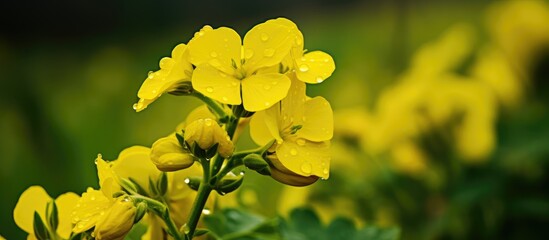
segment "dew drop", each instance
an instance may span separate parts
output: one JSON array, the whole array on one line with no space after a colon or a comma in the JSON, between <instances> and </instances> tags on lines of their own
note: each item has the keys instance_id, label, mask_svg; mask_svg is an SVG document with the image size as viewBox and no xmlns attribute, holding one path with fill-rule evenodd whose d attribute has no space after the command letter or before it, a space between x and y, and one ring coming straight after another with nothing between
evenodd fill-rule
<instances>
[{"instance_id":1,"label":"dew drop","mask_svg":"<svg viewBox=\"0 0 549 240\"><path fill-rule=\"evenodd\" d=\"M317 77L316 80L317 83L320 83L324 81L325 80L321 77Z\"/></svg>"},{"instance_id":2,"label":"dew drop","mask_svg":"<svg viewBox=\"0 0 549 240\"><path fill-rule=\"evenodd\" d=\"M184 181L187 185L188 184L190 183L190 179L189 178L185 178Z\"/></svg>"},{"instance_id":3,"label":"dew drop","mask_svg":"<svg viewBox=\"0 0 549 240\"><path fill-rule=\"evenodd\" d=\"M211 210L210 210L206 208L205 207L202 211L203 214L206 215L210 215L211 214Z\"/></svg>"},{"instance_id":4,"label":"dew drop","mask_svg":"<svg viewBox=\"0 0 549 240\"><path fill-rule=\"evenodd\" d=\"M213 91L213 87L207 87L206 90L208 93L212 93Z\"/></svg>"},{"instance_id":5,"label":"dew drop","mask_svg":"<svg viewBox=\"0 0 549 240\"><path fill-rule=\"evenodd\" d=\"M93 201L96 199L95 196L91 196L90 200Z\"/></svg>"},{"instance_id":6,"label":"dew drop","mask_svg":"<svg viewBox=\"0 0 549 240\"><path fill-rule=\"evenodd\" d=\"M223 95L222 100L226 102L227 100L228 102L228 99L225 95L224 97Z\"/></svg>"},{"instance_id":7,"label":"dew drop","mask_svg":"<svg viewBox=\"0 0 549 240\"><path fill-rule=\"evenodd\" d=\"M265 107L266 106L270 106L270 102L264 102Z\"/></svg>"},{"instance_id":8,"label":"dew drop","mask_svg":"<svg viewBox=\"0 0 549 240\"><path fill-rule=\"evenodd\" d=\"M190 230L189 226L188 226L186 222L182 227L183 231L185 234L189 234Z\"/></svg>"},{"instance_id":9,"label":"dew drop","mask_svg":"<svg viewBox=\"0 0 549 240\"><path fill-rule=\"evenodd\" d=\"M157 93L157 90L152 90L152 93L155 94Z\"/></svg>"},{"instance_id":10,"label":"dew drop","mask_svg":"<svg viewBox=\"0 0 549 240\"><path fill-rule=\"evenodd\" d=\"M173 59L166 57L165 57L161 59L159 65L161 69L171 68L172 67L174 63Z\"/></svg>"},{"instance_id":11,"label":"dew drop","mask_svg":"<svg viewBox=\"0 0 549 240\"><path fill-rule=\"evenodd\" d=\"M154 78L154 72L153 71L149 71L147 77L150 79Z\"/></svg>"},{"instance_id":12,"label":"dew drop","mask_svg":"<svg viewBox=\"0 0 549 240\"><path fill-rule=\"evenodd\" d=\"M235 82L231 82L232 87L233 86L237 86L239 84Z\"/></svg>"},{"instance_id":13,"label":"dew drop","mask_svg":"<svg viewBox=\"0 0 549 240\"><path fill-rule=\"evenodd\" d=\"M226 38L223 39L224 42L228 42L228 39Z\"/></svg>"},{"instance_id":14,"label":"dew drop","mask_svg":"<svg viewBox=\"0 0 549 240\"><path fill-rule=\"evenodd\" d=\"M271 89L271 86L267 84L263 85L263 87L266 91L267 90Z\"/></svg>"},{"instance_id":15,"label":"dew drop","mask_svg":"<svg viewBox=\"0 0 549 240\"><path fill-rule=\"evenodd\" d=\"M274 55L275 51L275 49L269 48L268 48L264 50L264 53L263 53L265 57L272 57Z\"/></svg>"},{"instance_id":16,"label":"dew drop","mask_svg":"<svg viewBox=\"0 0 549 240\"><path fill-rule=\"evenodd\" d=\"M79 221L80 219L78 217L74 217L72 220L73 223L75 223ZM72 213L75 214L75 212Z\"/></svg>"},{"instance_id":17,"label":"dew drop","mask_svg":"<svg viewBox=\"0 0 549 240\"><path fill-rule=\"evenodd\" d=\"M264 42L268 41L269 37L268 34L264 33L261 33L260 39Z\"/></svg>"},{"instance_id":18,"label":"dew drop","mask_svg":"<svg viewBox=\"0 0 549 240\"><path fill-rule=\"evenodd\" d=\"M245 49L244 52L244 57L247 59L251 58L251 56L252 58L254 54L253 50L249 49Z\"/></svg>"},{"instance_id":19,"label":"dew drop","mask_svg":"<svg viewBox=\"0 0 549 240\"><path fill-rule=\"evenodd\" d=\"M82 229L84 226L84 224L82 223L78 223L77 226L77 228Z\"/></svg>"},{"instance_id":20,"label":"dew drop","mask_svg":"<svg viewBox=\"0 0 549 240\"><path fill-rule=\"evenodd\" d=\"M279 83L276 81L272 81L271 84L273 85L277 85Z\"/></svg>"},{"instance_id":21,"label":"dew drop","mask_svg":"<svg viewBox=\"0 0 549 240\"><path fill-rule=\"evenodd\" d=\"M324 174L328 174L329 172L328 168L324 168L323 171Z\"/></svg>"},{"instance_id":22,"label":"dew drop","mask_svg":"<svg viewBox=\"0 0 549 240\"><path fill-rule=\"evenodd\" d=\"M328 63L329 61L329 59L324 59L323 62Z\"/></svg>"},{"instance_id":23,"label":"dew drop","mask_svg":"<svg viewBox=\"0 0 549 240\"><path fill-rule=\"evenodd\" d=\"M104 215L105 213L106 212L102 211L101 210L100 215Z\"/></svg>"},{"instance_id":24,"label":"dew drop","mask_svg":"<svg viewBox=\"0 0 549 240\"><path fill-rule=\"evenodd\" d=\"M206 126L212 126L212 119L208 119L210 118L206 119L205 118L205 122L204 120Z\"/></svg>"},{"instance_id":25,"label":"dew drop","mask_svg":"<svg viewBox=\"0 0 549 240\"><path fill-rule=\"evenodd\" d=\"M304 146L306 143L307 142L303 139L299 139L298 138L297 143L299 146Z\"/></svg>"},{"instance_id":26,"label":"dew drop","mask_svg":"<svg viewBox=\"0 0 549 240\"><path fill-rule=\"evenodd\" d=\"M212 51L210 54L211 57L215 58L219 55L214 51Z\"/></svg>"},{"instance_id":27,"label":"dew drop","mask_svg":"<svg viewBox=\"0 0 549 240\"><path fill-rule=\"evenodd\" d=\"M301 169L304 173L309 174L312 172L312 166L311 164L306 162L307 163L303 163L301 166Z\"/></svg>"},{"instance_id":28,"label":"dew drop","mask_svg":"<svg viewBox=\"0 0 549 240\"><path fill-rule=\"evenodd\" d=\"M240 176L244 176L245 174L244 170L243 172L242 170L239 174Z\"/></svg>"},{"instance_id":29,"label":"dew drop","mask_svg":"<svg viewBox=\"0 0 549 240\"><path fill-rule=\"evenodd\" d=\"M307 72L309 70L309 66L305 64L303 64L299 66L299 70L302 72Z\"/></svg>"},{"instance_id":30,"label":"dew drop","mask_svg":"<svg viewBox=\"0 0 549 240\"><path fill-rule=\"evenodd\" d=\"M291 149L290 153L292 156L296 156L297 154L298 153L296 149Z\"/></svg>"},{"instance_id":31,"label":"dew drop","mask_svg":"<svg viewBox=\"0 0 549 240\"><path fill-rule=\"evenodd\" d=\"M301 38L297 37L295 37L295 44L299 46L300 45L302 44Z\"/></svg>"}]
</instances>

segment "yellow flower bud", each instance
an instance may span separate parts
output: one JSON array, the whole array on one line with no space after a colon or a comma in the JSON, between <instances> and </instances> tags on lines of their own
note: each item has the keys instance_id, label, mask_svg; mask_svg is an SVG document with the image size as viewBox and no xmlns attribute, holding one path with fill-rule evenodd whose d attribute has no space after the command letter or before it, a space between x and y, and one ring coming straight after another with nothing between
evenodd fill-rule
<instances>
[{"instance_id":1,"label":"yellow flower bud","mask_svg":"<svg viewBox=\"0 0 549 240\"><path fill-rule=\"evenodd\" d=\"M293 173L282 165L276 154L271 154L266 157L272 164L270 170L272 178L281 183L293 186L306 186L311 184L317 181L319 177L314 175L308 176L304 176Z\"/></svg>"},{"instance_id":2,"label":"yellow flower bud","mask_svg":"<svg viewBox=\"0 0 549 240\"><path fill-rule=\"evenodd\" d=\"M170 136L158 139L152 146L150 157L152 161L160 171L175 171L187 168L191 166L194 162L194 159L190 152L183 148L176 137L175 134L171 134Z\"/></svg>"},{"instance_id":3,"label":"yellow flower bud","mask_svg":"<svg viewBox=\"0 0 549 240\"><path fill-rule=\"evenodd\" d=\"M234 149L234 146L227 133L216 121L209 118L204 119L199 119L191 123L186 127L184 137L185 141L190 145L198 144L199 147L204 150L208 150L216 144L218 144L217 150L220 155L225 158L231 156Z\"/></svg>"},{"instance_id":4,"label":"yellow flower bud","mask_svg":"<svg viewBox=\"0 0 549 240\"><path fill-rule=\"evenodd\" d=\"M101 240L122 240L131 229L133 225L136 212L136 208L130 200L126 198L122 198L116 200L110 208L105 214L103 218L99 219L95 227L95 235L96 239Z\"/></svg>"}]
</instances>

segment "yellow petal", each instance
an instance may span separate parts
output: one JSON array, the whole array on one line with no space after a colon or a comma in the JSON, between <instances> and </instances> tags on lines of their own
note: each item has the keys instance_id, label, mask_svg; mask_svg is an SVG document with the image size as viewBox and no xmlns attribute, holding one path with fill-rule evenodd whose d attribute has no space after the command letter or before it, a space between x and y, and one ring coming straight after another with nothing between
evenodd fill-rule
<instances>
[{"instance_id":1,"label":"yellow petal","mask_svg":"<svg viewBox=\"0 0 549 240\"><path fill-rule=\"evenodd\" d=\"M290 50L292 58L297 58L302 57L303 53L303 47L304 39L303 35L298 28L297 25L290 20L285 18L278 18L276 19L269 20L266 22L272 22L278 24L283 25L291 29L291 31L293 35L294 40L293 41L293 46L291 50Z\"/></svg>"},{"instance_id":2,"label":"yellow petal","mask_svg":"<svg viewBox=\"0 0 549 240\"><path fill-rule=\"evenodd\" d=\"M14 209L13 215L15 222L19 227L25 231L30 234L34 233L33 221L34 217L34 213L36 210L43 219L45 216L45 212L47 203L53 200L41 186L31 186L26 190L22 193Z\"/></svg>"},{"instance_id":3,"label":"yellow petal","mask_svg":"<svg viewBox=\"0 0 549 240\"><path fill-rule=\"evenodd\" d=\"M264 110L272 106L285 97L291 84L290 80L286 75L275 73L271 73L269 74L253 75L242 80L242 95L244 107L247 111L254 112Z\"/></svg>"},{"instance_id":4,"label":"yellow petal","mask_svg":"<svg viewBox=\"0 0 549 240\"><path fill-rule=\"evenodd\" d=\"M333 113L330 105L328 101L322 97L316 97L311 99L310 99L305 102L305 112L302 119L302 127L297 133L298 136L309 140L318 142L330 140L333 136L333 129L334 125L333 120Z\"/></svg>"},{"instance_id":5,"label":"yellow petal","mask_svg":"<svg viewBox=\"0 0 549 240\"><path fill-rule=\"evenodd\" d=\"M206 96L226 104L237 105L241 104L240 91L240 81L232 76L221 71L208 64L204 64L197 67L194 72L192 78L192 84L194 89Z\"/></svg>"},{"instance_id":6,"label":"yellow petal","mask_svg":"<svg viewBox=\"0 0 549 240\"><path fill-rule=\"evenodd\" d=\"M250 134L253 141L259 145L263 146L268 143L272 140L277 138L271 132L268 127L266 122L267 120L265 111L261 111L254 114L250 122ZM282 140L279 135L277 140ZM274 129L278 130L278 127L275 126ZM278 106L276 104L273 108Z\"/></svg>"},{"instance_id":7,"label":"yellow petal","mask_svg":"<svg viewBox=\"0 0 549 240\"><path fill-rule=\"evenodd\" d=\"M76 233L84 232L93 227L97 223L98 219L102 217L111 206L113 203L112 199L107 198L102 191L92 189L88 187L87 192L83 193L81 197L76 205L72 214L72 223L75 224L73 231Z\"/></svg>"},{"instance_id":8,"label":"yellow petal","mask_svg":"<svg viewBox=\"0 0 549 240\"><path fill-rule=\"evenodd\" d=\"M326 79L331 76L331 75L335 69L335 64L333 58L328 54L321 51L314 51L306 54L303 57L295 59L296 63L296 69L297 77L302 81L313 84L320 83Z\"/></svg>"},{"instance_id":9,"label":"yellow petal","mask_svg":"<svg viewBox=\"0 0 549 240\"><path fill-rule=\"evenodd\" d=\"M252 73L261 68L275 65L281 62L283 58L289 54L290 49L293 45L294 37L290 28L284 25L278 24L272 21L268 21L257 25L248 32L244 38L244 45L243 43L244 54L243 58L246 60L247 70L248 73Z\"/></svg>"},{"instance_id":10,"label":"yellow petal","mask_svg":"<svg viewBox=\"0 0 549 240\"><path fill-rule=\"evenodd\" d=\"M209 110L208 106L204 104L205 105L200 106L196 108L192 111L190 112L185 121L188 123L194 122L195 121L199 119L205 119L209 118L212 119L216 119L216 116Z\"/></svg>"},{"instance_id":11,"label":"yellow petal","mask_svg":"<svg viewBox=\"0 0 549 240\"><path fill-rule=\"evenodd\" d=\"M57 233L64 239L68 239L71 233L72 223L71 215L80 197L77 194L70 192L63 194L56 198L55 202L58 208L59 224L57 229Z\"/></svg>"},{"instance_id":12,"label":"yellow petal","mask_svg":"<svg viewBox=\"0 0 549 240\"><path fill-rule=\"evenodd\" d=\"M282 127L286 127L292 125L297 125L301 124L305 108L306 94L306 84L300 81L295 78L295 74L290 74L291 82L291 86L286 97L281 101L281 108L279 116L279 125Z\"/></svg>"},{"instance_id":13,"label":"yellow petal","mask_svg":"<svg viewBox=\"0 0 549 240\"><path fill-rule=\"evenodd\" d=\"M302 139L297 139L296 142L290 141L285 141L277 147L276 152L278 159L283 166L297 175L306 176L310 176L314 175L325 179L329 177L330 151L330 147L329 142L312 142Z\"/></svg>"},{"instance_id":14,"label":"yellow petal","mask_svg":"<svg viewBox=\"0 0 549 240\"><path fill-rule=\"evenodd\" d=\"M238 64L240 64L241 54L241 38L234 30L226 27L221 27L216 29L202 32L202 34L195 35L195 36L188 44L189 54L191 63L198 66L208 63L217 69L231 75L235 72L232 66L233 61Z\"/></svg>"},{"instance_id":15,"label":"yellow petal","mask_svg":"<svg viewBox=\"0 0 549 240\"><path fill-rule=\"evenodd\" d=\"M160 174L160 172L152 162L150 158L150 154L151 150L149 148L141 146L133 146L123 150L119 155L118 159L113 162L112 169L118 177L127 179L131 178L137 182L140 186L147 190L149 189L149 178L156 180Z\"/></svg>"}]
</instances>

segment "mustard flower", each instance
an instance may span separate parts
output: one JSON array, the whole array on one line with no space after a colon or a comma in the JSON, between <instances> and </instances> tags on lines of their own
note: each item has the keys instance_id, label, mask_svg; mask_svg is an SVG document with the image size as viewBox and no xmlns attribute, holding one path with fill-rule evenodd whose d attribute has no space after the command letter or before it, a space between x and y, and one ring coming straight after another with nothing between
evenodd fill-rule
<instances>
[{"instance_id":1,"label":"mustard flower","mask_svg":"<svg viewBox=\"0 0 549 240\"><path fill-rule=\"evenodd\" d=\"M276 105L264 111L256 113L252 118L250 125L252 139L262 146L275 139L274 154L269 159L274 168L271 168L273 178L287 184L305 185L315 178L321 177L325 179L329 177L330 151L330 140L333 135L333 115L331 107L327 100L321 97L307 98L305 94L305 83L297 80L292 74L292 86L286 98ZM297 181L300 177L313 177L308 181Z\"/></svg>"},{"instance_id":2,"label":"mustard flower","mask_svg":"<svg viewBox=\"0 0 549 240\"><path fill-rule=\"evenodd\" d=\"M285 18L276 18L267 22L283 25L291 29L294 37L294 43L290 52L291 66L294 70L298 79L304 82L312 84L321 83L331 75L335 69L335 64L333 58L327 53L320 51L314 51L305 53L304 46L304 37L297 27L297 25L290 20Z\"/></svg>"},{"instance_id":3,"label":"mustard flower","mask_svg":"<svg viewBox=\"0 0 549 240\"><path fill-rule=\"evenodd\" d=\"M34 212L37 211L41 218L45 221L47 204L53 200L41 186L31 186L22 193L14 209L13 216L16 224L22 229L29 234L28 239L36 239L33 226L34 220ZM69 192L59 196L54 200L58 210L58 221L57 234L63 238L68 239L71 233L71 220L70 215L72 210L79 200L79 195Z\"/></svg>"},{"instance_id":4,"label":"mustard flower","mask_svg":"<svg viewBox=\"0 0 549 240\"><path fill-rule=\"evenodd\" d=\"M179 44L172 50L172 57L165 57L161 59L159 64L160 70L153 72L149 72L148 76L143 83L138 92L139 101L133 105L134 110L139 112L146 108L149 104L153 102L164 93L174 91L184 82L189 82L190 80L193 69L191 64L187 61L188 55L187 46L184 44Z\"/></svg>"},{"instance_id":5,"label":"mustard flower","mask_svg":"<svg viewBox=\"0 0 549 240\"><path fill-rule=\"evenodd\" d=\"M95 238L99 240L103 239L108 240L122 240L131 229L133 225L136 212L136 208L132 202L127 198L122 198L116 200L110 208L108 212L104 214L102 219L100 219L96 225L95 230Z\"/></svg>"},{"instance_id":6,"label":"mustard flower","mask_svg":"<svg viewBox=\"0 0 549 240\"><path fill-rule=\"evenodd\" d=\"M238 34L233 29L225 27L214 29L208 26L204 27L188 44L190 61L196 68L192 77L192 85L195 90L209 97L225 104L238 105L243 104L246 110L252 112L267 109L285 97L290 86L290 81L287 76L276 71L263 71L267 68L279 64L288 54L293 44L293 38L292 30L286 26L268 21L254 26L245 36L243 42Z\"/></svg>"}]
</instances>

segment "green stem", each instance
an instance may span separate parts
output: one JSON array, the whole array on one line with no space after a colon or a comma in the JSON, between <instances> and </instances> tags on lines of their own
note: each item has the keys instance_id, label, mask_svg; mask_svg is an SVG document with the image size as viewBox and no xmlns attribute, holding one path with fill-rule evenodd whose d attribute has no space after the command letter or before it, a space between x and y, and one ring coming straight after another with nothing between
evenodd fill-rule
<instances>
[{"instance_id":1,"label":"green stem","mask_svg":"<svg viewBox=\"0 0 549 240\"><path fill-rule=\"evenodd\" d=\"M197 192L197 196L193 204L188 222L186 223L186 227L185 232L186 230L187 239L192 239L199 220L208 198L212 190L209 184L209 179L204 178Z\"/></svg>"},{"instance_id":2,"label":"green stem","mask_svg":"<svg viewBox=\"0 0 549 240\"><path fill-rule=\"evenodd\" d=\"M194 91L191 96L195 96L209 106L210 110L211 108L220 120L229 118L228 117L228 115L223 106L219 104L219 103L212 99L207 97L202 94L198 92Z\"/></svg>"},{"instance_id":3,"label":"green stem","mask_svg":"<svg viewBox=\"0 0 549 240\"><path fill-rule=\"evenodd\" d=\"M168 229L167 230L168 234L170 234L176 240L184 240L180 234L175 224L170 216L169 211L167 205L156 200L140 195L132 195L132 198L136 199L141 200L147 203L148 207L158 216L163 219Z\"/></svg>"}]
</instances>

